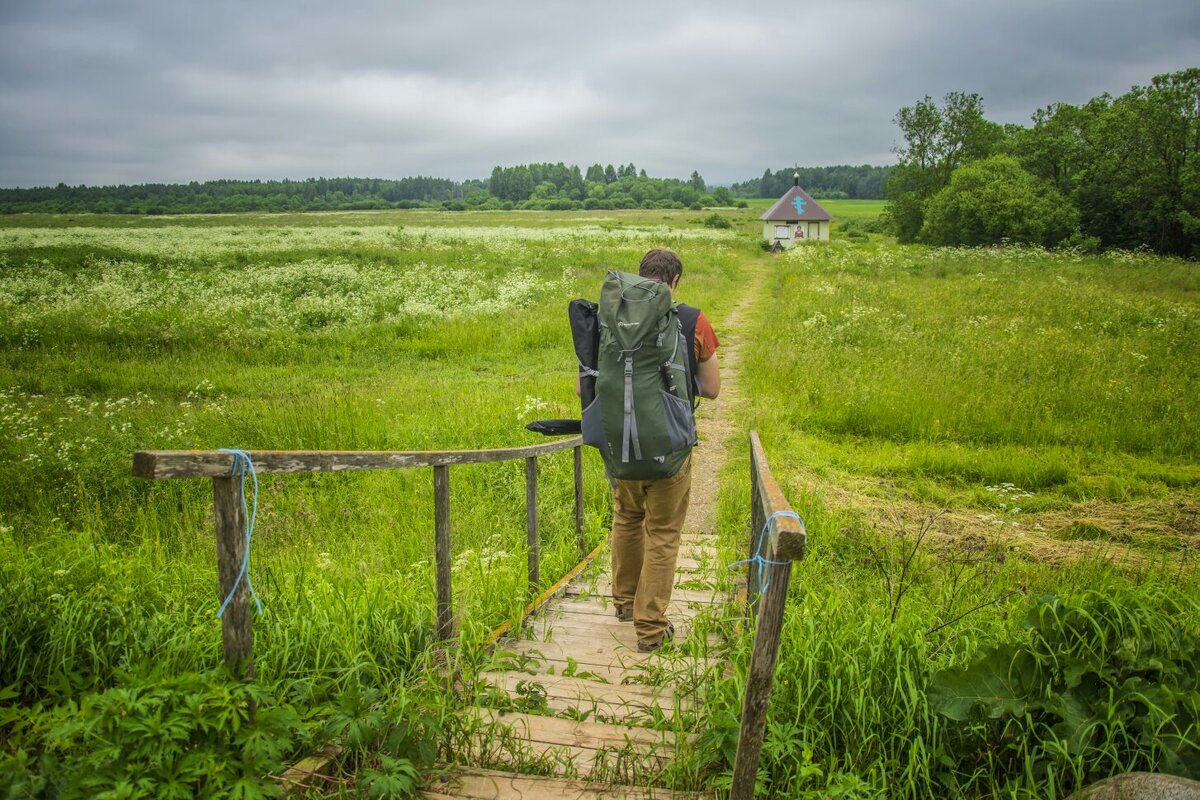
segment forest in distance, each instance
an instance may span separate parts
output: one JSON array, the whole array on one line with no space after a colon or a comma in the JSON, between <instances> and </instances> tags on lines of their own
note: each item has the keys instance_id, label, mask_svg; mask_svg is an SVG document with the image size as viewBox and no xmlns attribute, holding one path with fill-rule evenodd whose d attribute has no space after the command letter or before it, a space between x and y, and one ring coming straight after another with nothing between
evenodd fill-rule
<instances>
[{"instance_id":1,"label":"forest in distance","mask_svg":"<svg viewBox=\"0 0 1200 800\"><path fill-rule=\"evenodd\" d=\"M616 167L594 164L586 169L560 162L496 166L488 179L456 181L445 178L419 176L396 179L342 177L295 180L218 180L173 184L0 188L0 213L100 213L149 214L324 211L430 207L448 210L557 210L733 206L738 200L780 194L793 184L793 172L801 174L801 184L817 199L882 199L890 168L866 165L767 169L762 177L727 187L709 185L696 171L686 180L650 177L632 163Z\"/></svg>"}]
</instances>

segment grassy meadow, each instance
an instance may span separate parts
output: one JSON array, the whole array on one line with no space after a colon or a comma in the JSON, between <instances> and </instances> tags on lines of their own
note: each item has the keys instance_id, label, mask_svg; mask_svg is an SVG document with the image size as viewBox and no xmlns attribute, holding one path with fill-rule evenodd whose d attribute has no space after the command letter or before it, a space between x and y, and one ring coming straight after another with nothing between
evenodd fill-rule
<instances>
[{"instance_id":1,"label":"grassy meadow","mask_svg":"<svg viewBox=\"0 0 1200 800\"><path fill-rule=\"evenodd\" d=\"M795 569L768 735L763 780L777 796L928 797L1059 797L1104 776L1138 769L1200 775L1200 636L1200 401L1200 275L1195 264L1125 252L1093 257L1023 248L950 250L845 240L799 248L772 262L764 302L755 315L743 376L745 426L758 429L784 488L808 522L811 555ZM723 505L729 540L738 545L747 491L740 484L747 465L742 454L730 465Z\"/></svg>"},{"instance_id":2,"label":"grassy meadow","mask_svg":"<svg viewBox=\"0 0 1200 800\"><path fill-rule=\"evenodd\" d=\"M128 476L136 449L456 449L510 446L545 441L522 428L530 419L573 416L575 364L564 313L570 298L595 294L607 268L632 268L649 246L673 246L689 263L687 298L725 314L741 278L732 235L677 220L530 220L531 215L455 215L428 226L420 215L386 214L287 218L190 218L174 221L89 218L84 225L15 225L0 232L0 453L0 587L0 678L11 745L37 753L54 726L49 710L112 687L155 685L164 677L206 670L220 664L211 493L207 480L146 482ZM419 672L431 638L434 583L431 470L262 478L252 577L267 611L255 624L258 682L297 711L312 734L349 690L403 686ZM514 462L452 469L455 604L469 641L512 617L525 602L524 465ZM570 453L542 459L542 570L547 586L576 562ZM588 461L586 492L592 544L604 535L607 490L597 459Z\"/></svg>"},{"instance_id":3,"label":"grassy meadow","mask_svg":"<svg viewBox=\"0 0 1200 800\"><path fill-rule=\"evenodd\" d=\"M648 247L676 248L686 265L678 299L704 307L720 333L739 298L759 286L742 322L741 394L719 508L727 561L744 557L747 505L745 431L759 429L775 472L808 523L811 555L795 569L760 781L769 797L1057 797L1089 780L1134 768L1200 775L1200 604L1200 402L1200 277L1195 264L1135 254L1088 256L1023 248L948 250L896 246L877 232L878 202L829 201L835 240L772 257L759 248L763 202L719 212L732 229L706 226L707 212L408 212L160 217L22 215L0 219L0 762L0 786L15 796L88 796L129 786L126 797L270 792L262 776L331 739L350 745L341 793L403 796L414 769L450 755L455 722L429 649L433 632L432 481L428 470L263 478L251 571L266 613L255 621L258 679L246 687L221 676L210 486L204 481L141 482L128 475L134 449L461 449L537 443L524 422L577 413L566 302L595 295L607 268L632 269ZM466 658L526 601L523 466L518 461L451 470L455 595ZM719 790L727 781L750 639L725 622L735 674L713 684L684 786ZM542 459L542 575L547 586L576 562L569 454ZM602 542L609 513L600 459L587 455L588 542ZM260 736L243 725L253 700Z\"/></svg>"}]
</instances>

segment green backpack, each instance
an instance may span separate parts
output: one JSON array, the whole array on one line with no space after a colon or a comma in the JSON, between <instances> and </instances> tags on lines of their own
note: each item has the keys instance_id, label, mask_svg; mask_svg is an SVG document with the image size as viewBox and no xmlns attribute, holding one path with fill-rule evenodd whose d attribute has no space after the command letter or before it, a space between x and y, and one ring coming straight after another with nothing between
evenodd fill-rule
<instances>
[{"instance_id":1,"label":"green backpack","mask_svg":"<svg viewBox=\"0 0 1200 800\"><path fill-rule=\"evenodd\" d=\"M610 476L617 479L648 480L668 477L677 473L697 442L692 399L691 342L686 341L677 306L666 283L614 270L607 275L601 291L598 316L599 340L595 371L595 398L582 412L583 443L599 448Z\"/></svg>"}]
</instances>

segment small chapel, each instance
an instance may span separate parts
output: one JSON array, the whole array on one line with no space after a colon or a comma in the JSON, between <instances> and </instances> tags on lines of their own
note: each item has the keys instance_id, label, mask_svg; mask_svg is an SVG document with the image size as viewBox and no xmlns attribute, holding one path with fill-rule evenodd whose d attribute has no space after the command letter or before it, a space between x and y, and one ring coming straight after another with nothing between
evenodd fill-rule
<instances>
[{"instance_id":1,"label":"small chapel","mask_svg":"<svg viewBox=\"0 0 1200 800\"><path fill-rule=\"evenodd\" d=\"M786 248L807 240L829 241L832 216L806 193L799 185L799 173L794 175L794 185L759 218L764 222L763 236L775 248Z\"/></svg>"}]
</instances>

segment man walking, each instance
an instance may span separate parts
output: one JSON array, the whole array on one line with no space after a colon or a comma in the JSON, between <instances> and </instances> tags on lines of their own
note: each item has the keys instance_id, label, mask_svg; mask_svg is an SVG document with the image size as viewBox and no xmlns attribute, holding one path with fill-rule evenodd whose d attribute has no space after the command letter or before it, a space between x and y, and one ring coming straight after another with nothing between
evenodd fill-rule
<instances>
[{"instance_id":1,"label":"man walking","mask_svg":"<svg viewBox=\"0 0 1200 800\"><path fill-rule=\"evenodd\" d=\"M688 505L691 482L691 458L690 453L677 472L667 477L646 480L618 479L614 481L614 513L612 539L613 599L618 620L634 622L640 652L654 652L673 637L674 629L666 615L672 592L681 533ZM680 304L677 309L685 340L691 347L689 357L699 396L711 399L717 398L720 388L719 368L715 352L720 343L703 311ZM682 276L683 264L675 253L666 249L654 249L646 253L639 266L639 275L665 284L673 296Z\"/></svg>"}]
</instances>

